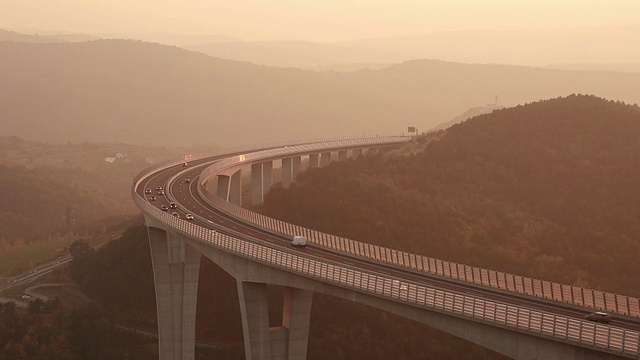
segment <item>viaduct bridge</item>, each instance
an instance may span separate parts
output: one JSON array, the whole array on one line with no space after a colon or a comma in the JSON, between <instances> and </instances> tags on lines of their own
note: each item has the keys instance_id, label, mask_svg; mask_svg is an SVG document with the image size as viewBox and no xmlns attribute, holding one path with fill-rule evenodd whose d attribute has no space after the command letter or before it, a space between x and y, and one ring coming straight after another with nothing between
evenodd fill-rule
<instances>
[{"instance_id":1,"label":"viaduct bridge","mask_svg":"<svg viewBox=\"0 0 640 360\"><path fill-rule=\"evenodd\" d=\"M395 250L308 229L257 214L242 208L242 172L251 171L251 203L259 204L273 182L274 162L279 165L283 187L289 186L306 162L311 169L331 162L396 147L411 139L405 136L362 137L312 140L243 148L167 161L145 170L134 179L132 197L144 215L150 240L158 313L160 360L194 359L197 288L201 256L206 256L236 279L240 303L246 359L306 359L313 293L319 292L367 305L406 317L462 338L515 359L640 359L640 302L635 298L489 270ZM281 327L269 327L266 287L268 283L285 287ZM599 309L615 314L614 322L602 324L584 320L585 313ZM310 242L306 248L294 248L289 244L293 235L305 235ZM160 210L172 202L177 204L176 209ZM165 191L164 196L157 194L156 188ZM194 219L186 220L186 214L192 214Z\"/></svg>"}]
</instances>

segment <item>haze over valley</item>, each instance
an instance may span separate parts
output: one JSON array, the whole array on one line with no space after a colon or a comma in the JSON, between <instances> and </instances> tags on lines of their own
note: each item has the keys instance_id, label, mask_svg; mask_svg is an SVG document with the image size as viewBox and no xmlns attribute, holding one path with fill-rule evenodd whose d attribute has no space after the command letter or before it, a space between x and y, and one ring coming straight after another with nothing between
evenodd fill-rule
<instances>
[{"instance_id":1,"label":"haze over valley","mask_svg":"<svg viewBox=\"0 0 640 360\"><path fill-rule=\"evenodd\" d=\"M297 2L277 0L245 1L5 0L0 7L0 360L157 359L179 352L184 358L237 360L256 357L351 360L424 359L501 360L513 355L563 353L640 355L640 289L640 189L640 2L628 0L522 0L399 0ZM335 137L368 136L364 138L326 142L315 140L292 147L294 140ZM203 184L205 163L223 167Z\"/></svg>"},{"instance_id":2,"label":"haze over valley","mask_svg":"<svg viewBox=\"0 0 640 360\"><path fill-rule=\"evenodd\" d=\"M38 43L0 42L0 82L0 115L3 119L3 132L30 140L60 143L73 142L120 142L158 146L210 144L226 145L330 136L339 134L401 133L409 125L425 131L472 108L498 101L501 106L512 106L538 100L577 93L592 94L633 104L640 102L640 73L559 70L518 66L452 63L435 60L412 60L380 69L348 72L318 72L289 68L275 68L213 57L169 46L132 40L99 40L79 43Z\"/></svg>"}]
</instances>

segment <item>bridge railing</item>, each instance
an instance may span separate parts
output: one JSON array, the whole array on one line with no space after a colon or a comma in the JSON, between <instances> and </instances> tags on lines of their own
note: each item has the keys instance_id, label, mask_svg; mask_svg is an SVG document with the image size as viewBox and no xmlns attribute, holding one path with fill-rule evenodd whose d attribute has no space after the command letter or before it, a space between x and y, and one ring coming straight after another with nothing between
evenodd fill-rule
<instances>
[{"instance_id":1,"label":"bridge railing","mask_svg":"<svg viewBox=\"0 0 640 360\"><path fill-rule=\"evenodd\" d=\"M501 327L519 330L587 347L634 356L640 355L639 349L640 333L615 327L566 317L449 291L432 288L410 282L405 282L342 265L321 261L226 235L174 217L151 205L135 193L134 187L133 198L142 211L161 222L174 231L187 237L233 254L296 274L328 283L419 307L481 322L494 324Z\"/></svg>"},{"instance_id":2,"label":"bridge railing","mask_svg":"<svg viewBox=\"0 0 640 360\"><path fill-rule=\"evenodd\" d=\"M314 244L353 255L382 262L409 269L494 288L595 309L636 317L640 317L640 299L618 294L548 281L477 267L410 253L341 237L306 228L258 214L224 200L210 193L202 186L205 179L218 172L245 162L257 161L261 159L298 152L307 152L311 149L321 151L322 144L307 145L261 151L230 157L211 166L204 171L198 185L198 189L203 197L213 206L237 218L268 230L289 236L302 235ZM345 145L342 143L329 143L325 149ZM372 144L374 139L365 139L361 145ZM389 142L395 141L390 136Z\"/></svg>"}]
</instances>

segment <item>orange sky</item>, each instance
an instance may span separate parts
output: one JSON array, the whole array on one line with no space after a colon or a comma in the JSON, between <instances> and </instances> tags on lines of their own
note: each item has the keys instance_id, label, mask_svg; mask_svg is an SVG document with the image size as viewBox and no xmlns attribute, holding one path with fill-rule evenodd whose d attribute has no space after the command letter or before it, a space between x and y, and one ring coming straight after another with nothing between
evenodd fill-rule
<instances>
[{"instance_id":1,"label":"orange sky","mask_svg":"<svg viewBox=\"0 0 640 360\"><path fill-rule=\"evenodd\" d=\"M208 35L221 34L234 36L247 40L291 40L336 41L360 38L423 34L436 31L466 29L533 29L630 25L640 25L640 1L634 0L380 0L328 0L316 1L294 0L25 0L0 0L0 28L16 30L48 30L103 34L126 34L167 33Z\"/></svg>"}]
</instances>

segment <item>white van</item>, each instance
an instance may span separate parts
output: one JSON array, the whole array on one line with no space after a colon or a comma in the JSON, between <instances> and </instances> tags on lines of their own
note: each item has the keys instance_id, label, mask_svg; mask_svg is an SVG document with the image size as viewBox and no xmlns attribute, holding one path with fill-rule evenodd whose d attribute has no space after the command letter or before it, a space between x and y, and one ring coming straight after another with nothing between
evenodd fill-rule
<instances>
[{"instance_id":1,"label":"white van","mask_svg":"<svg viewBox=\"0 0 640 360\"><path fill-rule=\"evenodd\" d=\"M293 236L292 243L291 241L292 246L297 247L305 247L307 243L307 238L303 236L299 236L295 235L297 236Z\"/></svg>"}]
</instances>

